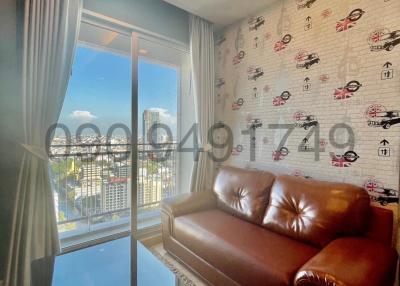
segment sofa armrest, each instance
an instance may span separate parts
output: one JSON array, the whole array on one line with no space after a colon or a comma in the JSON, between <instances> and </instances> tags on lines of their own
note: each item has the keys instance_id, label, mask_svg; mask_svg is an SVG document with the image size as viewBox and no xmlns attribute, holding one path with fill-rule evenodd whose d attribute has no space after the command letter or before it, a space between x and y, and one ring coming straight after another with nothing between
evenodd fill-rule
<instances>
[{"instance_id":1,"label":"sofa armrest","mask_svg":"<svg viewBox=\"0 0 400 286\"><path fill-rule=\"evenodd\" d=\"M397 252L392 248L379 242L366 238L355 238L350 237L346 238L341 238L333 241L312 258L297 272L294 283L295 286L386 286L393 285L395 277L397 258Z\"/></svg>"},{"instance_id":2,"label":"sofa armrest","mask_svg":"<svg viewBox=\"0 0 400 286\"><path fill-rule=\"evenodd\" d=\"M161 210L171 216L175 217L190 213L196 212L216 207L216 199L215 195L211 192L207 191L204 192L190 193L180 195L170 198L163 200L161 204Z\"/></svg>"}]
</instances>

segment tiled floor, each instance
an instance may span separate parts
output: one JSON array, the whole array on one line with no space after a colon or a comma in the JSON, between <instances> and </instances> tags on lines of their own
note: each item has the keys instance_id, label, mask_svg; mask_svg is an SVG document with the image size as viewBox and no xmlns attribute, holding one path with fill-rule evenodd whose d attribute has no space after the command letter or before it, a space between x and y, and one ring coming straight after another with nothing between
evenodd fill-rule
<instances>
[{"instance_id":1,"label":"tiled floor","mask_svg":"<svg viewBox=\"0 0 400 286\"><path fill-rule=\"evenodd\" d=\"M81 285L89 285L104 286L115 285L120 286L127 285L131 285L131 273L132 267L136 269L135 274L136 281L135 285L142 286L156 285L171 286L195 286L194 283L189 284L185 282L189 279L181 279L182 275L178 272L173 271L173 267L169 267L170 263L166 263L164 258L148 249L140 242L134 241L128 236L75 251L56 256L42 258L32 261L32 285L74 286ZM134 247L134 251L130 250Z\"/></svg>"},{"instance_id":2,"label":"tiled floor","mask_svg":"<svg viewBox=\"0 0 400 286\"><path fill-rule=\"evenodd\" d=\"M167 261L169 265L166 266L171 266L174 268L173 272L178 271L181 275L185 276L190 280L191 280L192 284L189 283L188 285L201 286L207 286L207 284L200 279L197 275L190 270L184 265L176 260L170 255L166 252L161 243L151 247L151 250L156 253L160 255L163 259Z\"/></svg>"}]
</instances>

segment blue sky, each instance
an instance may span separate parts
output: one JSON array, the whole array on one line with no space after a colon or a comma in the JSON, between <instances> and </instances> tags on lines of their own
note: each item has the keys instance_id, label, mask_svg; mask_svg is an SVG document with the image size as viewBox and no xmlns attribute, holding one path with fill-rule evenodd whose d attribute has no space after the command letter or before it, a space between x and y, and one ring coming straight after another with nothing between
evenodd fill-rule
<instances>
[{"instance_id":1,"label":"blue sky","mask_svg":"<svg viewBox=\"0 0 400 286\"><path fill-rule=\"evenodd\" d=\"M123 123L130 127L131 102L131 62L129 57L78 45L76 52L73 68L59 122L67 125L73 135L80 124L90 122L98 126L103 134L106 134L108 128L115 123ZM175 136L176 128L177 100L177 70L171 67L157 64L142 59L139 63L139 134L141 134L142 112L146 109L156 109L160 111L161 121L170 126Z\"/></svg>"}]
</instances>

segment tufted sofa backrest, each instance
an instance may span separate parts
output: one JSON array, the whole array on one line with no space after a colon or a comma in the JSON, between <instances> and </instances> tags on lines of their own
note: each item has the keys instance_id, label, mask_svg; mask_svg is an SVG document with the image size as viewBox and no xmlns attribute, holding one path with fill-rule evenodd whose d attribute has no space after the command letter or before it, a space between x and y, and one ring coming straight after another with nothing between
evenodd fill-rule
<instances>
[{"instance_id":1,"label":"tufted sofa backrest","mask_svg":"<svg viewBox=\"0 0 400 286\"><path fill-rule=\"evenodd\" d=\"M240 218L264 227L270 230L316 246L322 247L337 237L349 235L366 235L369 220L374 216L370 203L370 199L367 193L363 188L348 184L318 181L291 176L277 176L265 171L243 169L225 166L220 168L215 180L213 190L217 198L217 208ZM385 237L391 235L391 230L387 228ZM389 225L391 220L385 218L383 222L387 220ZM373 231L375 236L380 231ZM381 230L381 225L376 228Z\"/></svg>"},{"instance_id":2,"label":"tufted sofa backrest","mask_svg":"<svg viewBox=\"0 0 400 286\"><path fill-rule=\"evenodd\" d=\"M316 246L322 247L337 237L347 235L359 235L365 233L371 209L370 204L370 199L367 193L363 188L348 184L325 182L307 179L291 176L277 176L271 191L269 202L262 224L266 228L273 231Z\"/></svg>"},{"instance_id":3,"label":"tufted sofa backrest","mask_svg":"<svg viewBox=\"0 0 400 286\"><path fill-rule=\"evenodd\" d=\"M214 185L214 192L217 196L218 208L233 215L256 224L261 224L268 204L271 187L274 181L275 177L273 174L263 171L242 169L231 167L221 167L216 177Z\"/></svg>"}]
</instances>

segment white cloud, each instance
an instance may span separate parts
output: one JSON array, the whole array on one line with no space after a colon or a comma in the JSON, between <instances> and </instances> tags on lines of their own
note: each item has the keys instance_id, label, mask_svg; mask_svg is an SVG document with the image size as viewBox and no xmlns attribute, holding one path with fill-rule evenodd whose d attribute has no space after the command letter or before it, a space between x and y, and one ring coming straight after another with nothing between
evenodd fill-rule
<instances>
[{"instance_id":1,"label":"white cloud","mask_svg":"<svg viewBox=\"0 0 400 286\"><path fill-rule=\"evenodd\" d=\"M89 111L85 111L75 110L77 111L73 111L70 115L70 118L81 121L85 122L89 122L92 121L97 118L95 115L94 115Z\"/></svg>"},{"instance_id":2,"label":"white cloud","mask_svg":"<svg viewBox=\"0 0 400 286\"><path fill-rule=\"evenodd\" d=\"M171 125L176 125L177 122L177 118L175 116L171 115L167 109L155 107L154 108L150 108L149 110L159 112L160 118L161 123L163 123L171 127Z\"/></svg>"}]
</instances>

